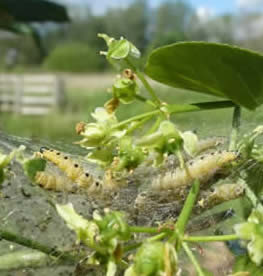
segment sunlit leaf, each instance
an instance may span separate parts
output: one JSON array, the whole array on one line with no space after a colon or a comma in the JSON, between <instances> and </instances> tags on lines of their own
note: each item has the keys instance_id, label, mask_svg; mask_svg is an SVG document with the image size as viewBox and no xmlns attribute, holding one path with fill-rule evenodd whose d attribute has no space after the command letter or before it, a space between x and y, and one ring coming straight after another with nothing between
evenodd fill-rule
<instances>
[{"instance_id":1,"label":"sunlit leaf","mask_svg":"<svg viewBox=\"0 0 263 276\"><path fill-rule=\"evenodd\" d=\"M202 42L185 42L168 45L157 49L150 55L146 68L146 73L153 79L170 86L230 99L235 103L250 109L254 109L263 103L263 76L261 71L263 66L263 56L258 53L232 46L222 44Z\"/></svg>"}]
</instances>

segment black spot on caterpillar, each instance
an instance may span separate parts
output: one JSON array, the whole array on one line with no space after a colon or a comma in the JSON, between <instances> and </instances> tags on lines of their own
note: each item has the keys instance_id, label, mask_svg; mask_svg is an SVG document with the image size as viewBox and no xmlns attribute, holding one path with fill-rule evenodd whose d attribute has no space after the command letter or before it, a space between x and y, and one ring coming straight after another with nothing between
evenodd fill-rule
<instances>
[{"instance_id":1,"label":"black spot on caterpillar","mask_svg":"<svg viewBox=\"0 0 263 276\"><path fill-rule=\"evenodd\" d=\"M94 180L94 179L89 173L85 172L83 168L78 163L67 156L65 156L61 153L58 151L46 148L47 147L41 147L40 149L41 157L49 161L58 167L59 169L65 173L68 178L78 185L79 188L88 188L93 184Z\"/></svg>"},{"instance_id":2,"label":"black spot on caterpillar","mask_svg":"<svg viewBox=\"0 0 263 276\"><path fill-rule=\"evenodd\" d=\"M45 189L49 190L60 191L66 191L70 192L75 190L76 188L73 184L64 177L57 175L53 175L48 173L44 171L38 171L36 174L35 179L35 183L39 185Z\"/></svg>"},{"instance_id":3,"label":"black spot on caterpillar","mask_svg":"<svg viewBox=\"0 0 263 276\"><path fill-rule=\"evenodd\" d=\"M233 184L223 184L214 188L215 189L211 192L206 193L204 197L199 200L198 203L199 207L204 208L211 208L223 202L224 202L235 199L243 195L244 191L244 185L241 183L235 183Z\"/></svg>"},{"instance_id":4,"label":"black spot on caterpillar","mask_svg":"<svg viewBox=\"0 0 263 276\"><path fill-rule=\"evenodd\" d=\"M218 152L210 153L190 161L186 165L186 169L177 168L172 172L168 172L165 174L160 176L153 180L152 184L152 188L156 190L160 190L175 189L184 186L190 185L193 181L195 179L199 180L202 183L208 181L212 176L226 165L235 160L238 156L236 152L224 151L220 151Z\"/></svg>"},{"instance_id":5,"label":"black spot on caterpillar","mask_svg":"<svg viewBox=\"0 0 263 276\"><path fill-rule=\"evenodd\" d=\"M69 179L60 175L57 175L49 173L45 171L40 171L36 173L35 179L35 183L48 190L58 191L75 192L80 188L78 184L73 182ZM97 180L90 183L89 187L85 187L85 192L86 192L91 195L97 194L101 193L102 189L102 183Z\"/></svg>"}]
</instances>

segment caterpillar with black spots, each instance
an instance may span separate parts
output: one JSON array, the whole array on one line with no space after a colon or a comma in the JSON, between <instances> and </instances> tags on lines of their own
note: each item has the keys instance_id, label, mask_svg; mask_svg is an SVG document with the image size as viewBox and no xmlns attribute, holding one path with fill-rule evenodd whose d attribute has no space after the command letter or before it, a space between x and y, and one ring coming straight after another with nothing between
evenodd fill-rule
<instances>
[{"instance_id":1,"label":"caterpillar with black spots","mask_svg":"<svg viewBox=\"0 0 263 276\"><path fill-rule=\"evenodd\" d=\"M245 188L243 183L225 183L227 184L222 184L214 188L212 191L204 192L204 195L201 195L201 199L197 202L198 207L205 208L211 208L221 203L231 200L235 199L243 195L244 193Z\"/></svg>"},{"instance_id":2,"label":"caterpillar with black spots","mask_svg":"<svg viewBox=\"0 0 263 276\"><path fill-rule=\"evenodd\" d=\"M49 149L45 147L41 147L40 149L41 157L49 161L55 165L62 171L66 174L66 176L79 186L81 188L87 188L93 183L94 179L94 178L89 172L85 172L82 166L72 159L66 155L64 155L60 152L53 149Z\"/></svg>"},{"instance_id":3,"label":"caterpillar with black spots","mask_svg":"<svg viewBox=\"0 0 263 276\"><path fill-rule=\"evenodd\" d=\"M226 165L237 159L238 155L236 152L226 151L220 151L202 155L202 156L189 161L188 161L183 169L178 167L174 171L165 173L164 175L161 175L153 180L151 186L153 190L164 190L180 188L185 186L189 186L195 179L200 181L201 183L205 183Z\"/></svg>"},{"instance_id":4,"label":"caterpillar with black spots","mask_svg":"<svg viewBox=\"0 0 263 276\"><path fill-rule=\"evenodd\" d=\"M36 173L35 179L35 183L47 190L59 191L72 192L76 192L79 188L77 184L62 176L49 173L45 171L40 171ZM89 187L84 190L89 194L94 194L99 193L101 192L102 184L98 181L94 181Z\"/></svg>"},{"instance_id":5,"label":"caterpillar with black spots","mask_svg":"<svg viewBox=\"0 0 263 276\"><path fill-rule=\"evenodd\" d=\"M45 147L41 147L40 151L37 155L42 158L52 163L64 173L66 177L64 177L61 175L53 174L45 171L37 172L35 178L35 182L40 185L44 188L53 190L58 191L69 191L73 192L79 189L81 189L91 193L99 192L102 188L102 184L100 180L96 179L88 172L84 170L82 166L68 156L61 153L61 152Z\"/></svg>"},{"instance_id":6,"label":"caterpillar with black spots","mask_svg":"<svg viewBox=\"0 0 263 276\"><path fill-rule=\"evenodd\" d=\"M49 190L60 191L67 191L69 192L74 190L75 189L74 184L69 181L65 177L58 175L52 174L45 171L38 171L35 176L35 183L39 185L45 189Z\"/></svg>"}]
</instances>

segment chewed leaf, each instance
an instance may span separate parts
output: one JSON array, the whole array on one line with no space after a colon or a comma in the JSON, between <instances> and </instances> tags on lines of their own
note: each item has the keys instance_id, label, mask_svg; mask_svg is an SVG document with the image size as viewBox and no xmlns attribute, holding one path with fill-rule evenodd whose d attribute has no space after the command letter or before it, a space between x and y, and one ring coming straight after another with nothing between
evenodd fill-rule
<instances>
[{"instance_id":1,"label":"chewed leaf","mask_svg":"<svg viewBox=\"0 0 263 276\"><path fill-rule=\"evenodd\" d=\"M185 89L229 99L235 103L250 109L254 109L263 103L263 76L261 72L263 65L263 56L258 53L228 45L214 43L200 42L185 42L168 45L157 49L150 55L146 68L146 72L151 78L155 80L173 87Z\"/></svg>"},{"instance_id":2,"label":"chewed leaf","mask_svg":"<svg viewBox=\"0 0 263 276\"><path fill-rule=\"evenodd\" d=\"M25 146L23 145L19 146L21 147L14 149L9 155L1 154L0 152L0 168L4 168L5 167L10 163L12 159L16 158L20 158L21 153L25 150Z\"/></svg>"},{"instance_id":3,"label":"chewed leaf","mask_svg":"<svg viewBox=\"0 0 263 276\"><path fill-rule=\"evenodd\" d=\"M40 158L36 158L34 159L30 159L23 164L24 170L25 172L32 181L34 181L36 175L38 171L44 171L46 166L46 160Z\"/></svg>"},{"instance_id":4,"label":"chewed leaf","mask_svg":"<svg viewBox=\"0 0 263 276\"><path fill-rule=\"evenodd\" d=\"M82 241L88 245L88 244L92 244L94 243L94 239L98 229L95 223L89 221L85 219L81 216L76 213L73 207L72 203L67 203L69 204L63 205L56 204L56 208L60 216L64 219L67 224L69 228L75 231L77 235L78 241Z\"/></svg>"}]
</instances>

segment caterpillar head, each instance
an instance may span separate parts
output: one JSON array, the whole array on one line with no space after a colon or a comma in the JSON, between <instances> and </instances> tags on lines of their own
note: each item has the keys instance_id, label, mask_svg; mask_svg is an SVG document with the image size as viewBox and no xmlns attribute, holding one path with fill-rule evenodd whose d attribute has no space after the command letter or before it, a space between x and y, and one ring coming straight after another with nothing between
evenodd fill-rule
<instances>
[{"instance_id":1,"label":"caterpillar head","mask_svg":"<svg viewBox=\"0 0 263 276\"><path fill-rule=\"evenodd\" d=\"M42 146L39 151L41 152L39 153L43 153L45 151L49 150L49 148L44 146Z\"/></svg>"}]
</instances>

